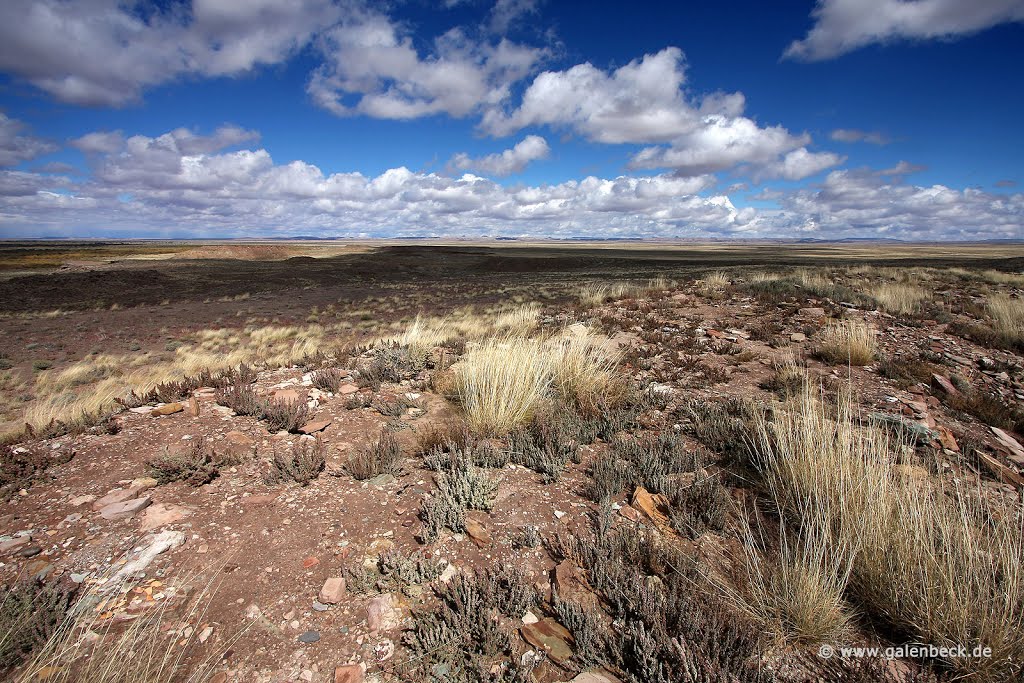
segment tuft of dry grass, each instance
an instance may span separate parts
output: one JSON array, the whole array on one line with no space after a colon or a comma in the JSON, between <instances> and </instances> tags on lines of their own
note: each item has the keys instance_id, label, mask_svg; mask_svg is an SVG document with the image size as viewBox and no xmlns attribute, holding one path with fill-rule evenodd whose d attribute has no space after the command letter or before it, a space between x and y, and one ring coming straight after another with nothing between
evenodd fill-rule
<instances>
[{"instance_id":1,"label":"tuft of dry grass","mask_svg":"<svg viewBox=\"0 0 1024 683\"><path fill-rule=\"evenodd\" d=\"M856 366L862 366L870 363L874 360L877 350L874 330L864 322L857 320L849 320L844 322L834 323L825 328L819 335L817 353L825 361L834 364L843 363Z\"/></svg>"},{"instance_id":2,"label":"tuft of dry grass","mask_svg":"<svg viewBox=\"0 0 1024 683\"><path fill-rule=\"evenodd\" d=\"M12 680L18 683L37 683L44 680L50 683L201 683L208 680L216 670L225 650L211 643L200 644L198 629L184 632L182 626L189 623L202 623L216 590L213 575L200 585L201 578L197 573L177 585L166 581L160 592L164 595L153 608L123 624L105 614L113 598L94 589L81 596L43 646ZM221 644L226 650L249 628L247 624ZM179 615L171 615L172 605L186 600L189 607ZM188 584L199 584L195 596L189 596Z\"/></svg>"},{"instance_id":3,"label":"tuft of dry grass","mask_svg":"<svg viewBox=\"0 0 1024 683\"><path fill-rule=\"evenodd\" d=\"M988 304L989 311L994 320L996 330L1008 343L1017 345L1024 344L1024 299L1015 299L1005 295L995 295L990 298Z\"/></svg>"},{"instance_id":4,"label":"tuft of dry grass","mask_svg":"<svg viewBox=\"0 0 1024 683\"><path fill-rule=\"evenodd\" d=\"M929 299L929 294L927 290L915 284L901 283L884 283L871 290L870 295L883 310L890 313L908 315L919 311L923 302Z\"/></svg>"},{"instance_id":5,"label":"tuft of dry grass","mask_svg":"<svg viewBox=\"0 0 1024 683\"><path fill-rule=\"evenodd\" d=\"M713 271L698 281L698 289L704 295L710 297L719 295L732 282L726 273L722 271Z\"/></svg>"},{"instance_id":6,"label":"tuft of dry grass","mask_svg":"<svg viewBox=\"0 0 1024 683\"><path fill-rule=\"evenodd\" d=\"M850 634L852 629L852 613L844 598L852 566L852 553L822 522L821 518L812 518L795 533L780 525L777 545L773 552L761 553L757 548L769 546L762 529L755 532L744 517L741 526L741 537L744 542L743 589L725 586L725 593L732 603L759 622L780 641L806 643L835 642Z\"/></svg>"},{"instance_id":7,"label":"tuft of dry grass","mask_svg":"<svg viewBox=\"0 0 1024 683\"><path fill-rule=\"evenodd\" d=\"M452 368L454 374L455 392L466 413L468 423L473 431L481 435L496 436L503 435L529 420L544 399L552 380L552 366L550 354L546 353L542 342L536 339L505 337L484 340L467 352L463 360Z\"/></svg>"},{"instance_id":8,"label":"tuft of dry grass","mask_svg":"<svg viewBox=\"0 0 1024 683\"><path fill-rule=\"evenodd\" d=\"M982 680L1008 680L1020 674L1024 655L1024 587L1024 500L1006 504L980 497L977 484L935 479L919 480L904 476L897 463L905 449L902 442L877 428L860 426L848 393L832 409L812 390L805 391L795 409L761 421L758 426L759 464L766 484L790 524L799 529L822 529L831 534L833 545L846 548L850 558L849 593L868 611L914 639L939 646L991 647L991 658L949 656L948 664L963 673L976 675Z\"/></svg>"},{"instance_id":9,"label":"tuft of dry grass","mask_svg":"<svg viewBox=\"0 0 1024 683\"><path fill-rule=\"evenodd\" d=\"M598 410L600 406L615 402L624 396L626 389L625 380L615 371L622 354L617 350L611 350L592 334L572 335L565 339L557 341L550 354L554 388L564 400L589 414Z\"/></svg>"}]
</instances>

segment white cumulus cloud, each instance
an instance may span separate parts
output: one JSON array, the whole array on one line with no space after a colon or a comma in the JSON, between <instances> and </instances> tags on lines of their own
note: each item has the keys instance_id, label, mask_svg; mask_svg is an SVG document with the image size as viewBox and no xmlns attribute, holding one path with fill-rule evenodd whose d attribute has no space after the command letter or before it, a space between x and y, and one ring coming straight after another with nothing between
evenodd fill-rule
<instances>
[{"instance_id":1,"label":"white cumulus cloud","mask_svg":"<svg viewBox=\"0 0 1024 683\"><path fill-rule=\"evenodd\" d=\"M487 174L501 177L522 172L530 162L546 158L550 155L550 148L547 142L543 137L535 135L529 135L511 148L498 153L490 154L480 158L471 158L467 153L459 153L453 156L448 165L452 169L461 171L472 170Z\"/></svg>"},{"instance_id":2,"label":"white cumulus cloud","mask_svg":"<svg viewBox=\"0 0 1024 683\"><path fill-rule=\"evenodd\" d=\"M808 152L806 147L811 141L809 134L794 134L780 126L763 127L744 115L745 99L741 93L713 93L695 101L685 97L685 59L681 50L672 46L654 54L648 54L608 73L586 62L563 71L547 71L538 75L524 93L519 107L509 112L496 107L485 112L480 128L493 135L506 135L528 126L545 125L569 130L589 140L604 143L657 143L638 152L630 162L631 168L646 169L669 168L682 175L702 175L745 165L761 176L775 175L796 180L842 162L836 154Z\"/></svg>"},{"instance_id":3,"label":"white cumulus cloud","mask_svg":"<svg viewBox=\"0 0 1024 683\"><path fill-rule=\"evenodd\" d=\"M783 57L807 61L819 61L833 58L873 43L883 43L901 39L917 40L936 39L947 39L974 33L1002 23L1024 21L1024 3L1020 0L819 0L812 13L814 24L804 39L793 41L784 52Z\"/></svg>"},{"instance_id":4,"label":"white cumulus cloud","mask_svg":"<svg viewBox=\"0 0 1024 683\"><path fill-rule=\"evenodd\" d=\"M482 107L498 105L508 97L511 85L527 76L546 52L542 49L519 45L505 39L492 43L471 40L460 28L452 29L436 39L428 53L420 54L411 37L387 17L373 10L352 11L341 23L324 32L318 42L325 61L312 76L307 89L315 103L338 115L361 114L383 119L411 119L440 113L459 118L478 112Z\"/></svg>"},{"instance_id":5,"label":"white cumulus cloud","mask_svg":"<svg viewBox=\"0 0 1024 683\"><path fill-rule=\"evenodd\" d=\"M790 237L842 238L847 236L922 239L974 239L1020 237L1024 232L1024 193L1002 194L970 189L905 184L901 176L868 169L830 172L821 183L800 189L763 191L758 198L776 203L777 208L742 207L732 196L716 190L717 179L711 174L688 176L669 173L647 176L589 177L552 184L504 185L469 172L456 177L395 167L373 177L357 172L326 173L301 159L279 165L266 150L251 144L257 134L228 126L206 135L178 128L159 136L84 136L96 150L87 155L92 175L74 180L52 174L0 171L0 235L265 236L313 235L346 237L451 235L456 236ZM780 177L801 175L819 163L796 149L778 158Z\"/></svg>"}]
</instances>

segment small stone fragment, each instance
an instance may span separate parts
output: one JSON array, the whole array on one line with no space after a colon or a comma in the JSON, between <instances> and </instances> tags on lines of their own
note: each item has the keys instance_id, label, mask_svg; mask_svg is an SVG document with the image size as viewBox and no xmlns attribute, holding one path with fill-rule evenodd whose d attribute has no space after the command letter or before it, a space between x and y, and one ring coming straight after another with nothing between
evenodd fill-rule
<instances>
[{"instance_id":1,"label":"small stone fragment","mask_svg":"<svg viewBox=\"0 0 1024 683\"><path fill-rule=\"evenodd\" d=\"M328 604L338 604L344 598L346 591L346 582L344 578L340 577L331 577L326 580L319 594L318 598L321 603Z\"/></svg>"},{"instance_id":2,"label":"small stone fragment","mask_svg":"<svg viewBox=\"0 0 1024 683\"><path fill-rule=\"evenodd\" d=\"M363 683L364 679L364 672L359 664L349 664L336 667L334 673L334 683Z\"/></svg>"}]
</instances>

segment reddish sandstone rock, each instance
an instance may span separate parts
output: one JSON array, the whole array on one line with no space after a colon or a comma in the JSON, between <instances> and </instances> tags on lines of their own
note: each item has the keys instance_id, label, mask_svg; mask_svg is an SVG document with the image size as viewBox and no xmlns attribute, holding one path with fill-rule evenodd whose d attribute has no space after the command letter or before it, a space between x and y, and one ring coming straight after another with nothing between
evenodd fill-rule
<instances>
[{"instance_id":1,"label":"reddish sandstone rock","mask_svg":"<svg viewBox=\"0 0 1024 683\"><path fill-rule=\"evenodd\" d=\"M478 547L482 548L488 546L491 542L491 534L482 523L468 516L465 520L465 529L468 536L473 543Z\"/></svg>"},{"instance_id":2,"label":"reddish sandstone rock","mask_svg":"<svg viewBox=\"0 0 1024 683\"><path fill-rule=\"evenodd\" d=\"M572 636L568 630L554 619L545 618L537 622L524 625L520 630L524 639L533 646L546 652L549 657L557 664L561 664L568 660L573 654L571 643L573 642Z\"/></svg>"},{"instance_id":3,"label":"reddish sandstone rock","mask_svg":"<svg viewBox=\"0 0 1024 683\"><path fill-rule=\"evenodd\" d=\"M349 664L336 667L334 674L334 683L363 683L364 679L364 673L359 664Z\"/></svg>"},{"instance_id":4,"label":"reddish sandstone rock","mask_svg":"<svg viewBox=\"0 0 1024 683\"><path fill-rule=\"evenodd\" d=\"M310 421L298 430L303 434L312 434L324 430L332 423L332 419L323 419L319 420Z\"/></svg>"},{"instance_id":5,"label":"reddish sandstone rock","mask_svg":"<svg viewBox=\"0 0 1024 683\"><path fill-rule=\"evenodd\" d=\"M346 594L346 582L344 578L338 577L331 577L326 580L319 594L318 601L324 604L339 604Z\"/></svg>"},{"instance_id":6,"label":"reddish sandstone rock","mask_svg":"<svg viewBox=\"0 0 1024 683\"><path fill-rule=\"evenodd\" d=\"M184 411L184 406L180 403L176 402L174 403L169 403L157 408L155 408L148 414L152 417L156 417L169 415Z\"/></svg>"},{"instance_id":7,"label":"reddish sandstone rock","mask_svg":"<svg viewBox=\"0 0 1024 683\"><path fill-rule=\"evenodd\" d=\"M119 502L108 505L99 511L101 517L108 520L117 520L131 518L137 513L150 505L152 501L149 497L143 497L121 502Z\"/></svg>"}]
</instances>

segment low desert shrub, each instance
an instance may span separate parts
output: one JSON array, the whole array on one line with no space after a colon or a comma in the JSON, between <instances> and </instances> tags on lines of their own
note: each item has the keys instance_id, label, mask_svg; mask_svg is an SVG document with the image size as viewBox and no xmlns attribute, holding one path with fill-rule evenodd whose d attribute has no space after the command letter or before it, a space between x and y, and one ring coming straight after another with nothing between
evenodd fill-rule
<instances>
[{"instance_id":1,"label":"low desert shrub","mask_svg":"<svg viewBox=\"0 0 1024 683\"><path fill-rule=\"evenodd\" d=\"M919 357L907 356L883 357L879 363L879 374L884 377L893 380L897 385L904 389L916 383L930 383L933 373L939 371L936 367Z\"/></svg>"},{"instance_id":2,"label":"low desert shrub","mask_svg":"<svg viewBox=\"0 0 1024 683\"><path fill-rule=\"evenodd\" d=\"M196 487L209 483L219 475L221 462L213 448L201 437L194 440L182 451L171 452L167 450L161 455L146 462L147 473L161 485L178 481L182 481Z\"/></svg>"},{"instance_id":3,"label":"low desert shrub","mask_svg":"<svg viewBox=\"0 0 1024 683\"><path fill-rule=\"evenodd\" d=\"M834 323L825 328L818 336L817 354L823 361L834 364L847 364L855 366L862 366L870 363L874 360L877 348L874 331L866 324L857 320L849 320L844 322Z\"/></svg>"},{"instance_id":4,"label":"low desert shrub","mask_svg":"<svg viewBox=\"0 0 1024 683\"><path fill-rule=\"evenodd\" d=\"M29 488L45 474L47 469L70 461L74 455L73 449L67 448L53 450L43 445L30 444L0 446L0 499L6 499L21 490Z\"/></svg>"},{"instance_id":5,"label":"low desert shrub","mask_svg":"<svg viewBox=\"0 0 1024 683\"><path fill-rule=\"evenodd\" d=\"M416 428L417 455L426 455L437 449L448 451L464 447L473 440L466 424L460 420L449 420L438 423L432 422Z\"/></svg>"},{"instance_id":6,"label":"low desert shrub","mask_svg":"<svg viewBox=\"0 0 1024 683\"><path fill-rule=\"evenodd\" d=\"M678 409L678 416L687 432L691 434L711 450L727 457L734 462L744 463L749 460L752 429L763 408L752 401L744 399L729 398L717 401L690 400L681 404Z\"/></svg>"},{"instance_id":7,"label":"low desert shrub","mask_svg":"<svg viewBox=\"0 0 1024 683\"><path fill-rule=\"evenodd\" d=\"M497 493L498 481L490 477L471 464L458 464L445 471L435 474L434 479L435 486L433 492L425 496L420 514L423 525L421 540L427 544L436 539L442 530L446 528L459 532L465 530L465 511L470 510L490 510Z\"/></svg>"},{"instance_id":8,"label":"low desert shrub","mask_svg":"<svg viewBox=\"0 0 1024 683\"><path fill-rule=\"evenodd\" d=\"M577 667L605 666L632 683L649 683L673 681L734 681L738 683L766 683L773 678L761 670L762 642L753 623L732 611L709 587L695 557L685 553L652 530L614 528L610 508L604 507L597 513L594 534L558 536L551 544L552 553L584 569L592 588L603 595L607 617L599 612L583 615L583 607L559 605L564 596L555 601L555 609L579 645ZM614 630L605 625L614 622Z\"/></svg>"},{"instance_id":9,"label":"low desert shrub","mask_svg":"<svg viewBox=\"0 0 1024 683\"><path fill-rule=\"evenodd\" d=\"M725 528L730 497L718 474L710 474L703 470L698 470L689 482L678 479L669 479L665 493L669 506L669 520L672 527L681 534L694 538L698 537L705 531L720 532Z\"/></svg>"},{"instance_id":10,"label":"low desert shrub","mask_svg":"<svg viewBox=\"0 0 1024 683\"><path fill-rule=\"evenodd\" d=\"M408 350L394 346L384 346L373 351L373 357L368 361L361 364L354 374L355 383L361 387L368 387L374 391L378 391L383 383L399 383L410 370L412 366Z\"/></svg>"},{"instance_id":11,"label":"low desert shrub","mask_svg":"<svg viewBox=\"0 0 1024 683\"><path fill-rule=\"evenodd\" d=\"M397 474L400 468L401 447L393 431L384 428L378 438L365 446L358 448L349 456L344 465L345 470L357 480L368 480L383 474Z\"/></svg>"},{"instance_id":12,"label":"low desert shrub","mask_svg":"<svg viewBox=\"0 0 1024 683\"><path fill-rule=\"evenodd\" d=\"M353 593L360 594L401 590L405 592L411 587L432 582L440 576L444 569L446 563L431 554L418 551L407 554L393 548L380 554L374 566L368 567L362 563L348 566L344 570L346 581L346 588Z\"/></svg>"},{"instance_id":13,"label":"low desert shrub","mask_svg":"<svg viewBox=\"0 0 1024 683\"><path fill-rule=\"evenodd\" d=\"M294 400L283 400L271 399L263 402L260 417L265 423L267 430L271 432L285 431L290 432L297 432L299 428L309 421L309 409L305 400L299 398Z\"/></svg>"},{"instance_id":14,"label":"low desert shrub","mask_svg":"<svg viewBox=\"0 0 1024 683\"><path fill-rule=\"evenodd\" d=\"M519 572L507 564L498 569L457 574L448 584L439 584L435 589L439 603L436 610L414 612L414 627L404 636L411 655L402 667L402 678L409 680L431 680L439 670L445 672L443 678L450 681L500 681L510 683L526 683L533 678L529 673L534 667L513 656L512 627L537 601L536 592ZM496 665L496 658L506 658Z\"/></svg>"},{"instance_id":15,"label":"low desert shrub","mask_svg":"<svg viewBox=\"0 0 1024 683\"><path fill-rule=\"evenodd\" d=\"M263 403L257 396L253 387L247 382L237 381L219 389L216 394L217 403L229 408L239 415L260 416L263 410Z\"/></svg>"},{"instance_id":16,"label":"low desert shrub","mask_svg":"<svg viewBox=\"0 0 1024 683\"><path fill-rule=\"evenodd\" d=\"M519 528L516 534L513 538L512 544L515 549L530 549L539 547L541 544L541 539L538 527L531 525L526 525Z\"/></svg>"},{"instance_id":17,"label":"low desert shrub","mask_svg":"<svg viewBox=\"0 0 1024 683\"><path fill-rule=\"evenodd\" d=\"M266 485L273 485L284 482L292 481L305 486L318 477L325 467L325 459L326 447L321 439L317 438L313 440L301 439L284 451L279 452L275 449L272 460L267 464L263 477Z\"/></svg>"},{"instance_id":18,"label":"low desert shrub","mask_svg":"<svg viewBox=\"0 0 1024 683\"><path fill-rule=\"evenodd\" d=\"M55 580L45 583L33 580L21 580L4 589L0 599L0 672L8 671L21 663L30 655L42 647L55 633L68 614L73 604L73 590L66 585Z\"/></svg>"},{"instance_id":19,"label":"low desert shrub","mask_svg":"<svg viewBox=\"0 0 1024 683\"><path fill-rule=\"evenodd\" d=\"M804 388L806 381L806 370L798 364L791 355L775 363L772 375L760 384L761 388L774 393L780 398L784 399L797 394Z\"/></svg>"},{"instance_id":20,"label":"low desert shrub","mask_svg":"<svg viewBox=\"0 0 1024 683\"><path fill-rule=\"evenodd\" d=\"M330 393L337 393L346 377L346 374L337 368L325 368L314 371L311 378L313 386L322 391Z\"/></svg>"},{"instance_id":21,"label":"low desert shrub","mask_svg":"<svg viewBox=\"0 0 1024 683\"><path fill-rule=\"evenodd\" d=\"M965 386L958 395L953 395L946 398L946 402L949 407L959 411L973 416L985 424L1007 430L1014 431L1024 425L1024 410L1019 402L1008 401L998 394Z\"/></svg>"}]
</instances>

